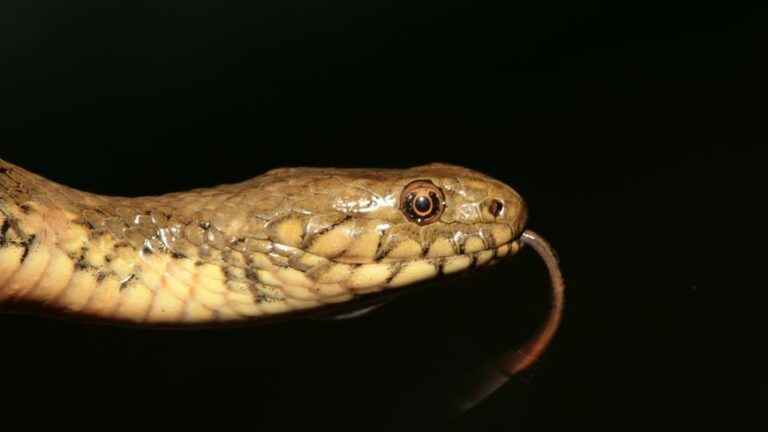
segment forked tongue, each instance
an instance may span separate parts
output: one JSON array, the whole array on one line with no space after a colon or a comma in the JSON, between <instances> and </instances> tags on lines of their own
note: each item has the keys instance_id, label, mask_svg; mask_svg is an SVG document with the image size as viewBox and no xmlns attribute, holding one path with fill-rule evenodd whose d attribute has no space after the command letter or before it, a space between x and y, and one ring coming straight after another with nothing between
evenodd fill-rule
<instances>
[{"instance_id":1,"label":"forked tongue","mask_svg":"<svg viewBox=\"0 0 768 432\"><path fill-rule=\"evenodd\" d=\"M510 377L528 368L540 358L552 341L561 322L564 306L564 298L565 284L559 266L559 262L555 251L547 241L535 232L527 230L521 236L522 243L531 247L543 260L547 267L551 283L551 305L546 320L533 337L523 345L502 355L501 357L485 367L473 378L474 382L468 392L459 403L459 409L463 412L470 409L492 394L508 381Z\"/></svg>"}]
</instances>

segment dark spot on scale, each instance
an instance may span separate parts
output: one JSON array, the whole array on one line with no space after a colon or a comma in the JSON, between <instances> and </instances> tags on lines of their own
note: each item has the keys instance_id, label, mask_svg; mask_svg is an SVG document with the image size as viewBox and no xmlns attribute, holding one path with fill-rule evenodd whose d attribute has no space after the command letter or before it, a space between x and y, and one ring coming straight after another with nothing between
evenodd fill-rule
<instances>
[{"instance_id":1,"label":"dark spot on scale","mask_svg":"<svg viewBox=\"0 0 768 432\"><path fill-rule=\"evenodd\" d=\"M262 292L252 288L251 293L254 298L254 301L256 304L265 303L271 302L272 300L269 296Z\"/></svg>"},{"instance_id":2,"label":"dark spot on scale","mask_svg":"<svg viewBox=\"0 0 768 432\"><path fill-rule=\"evenodd\" d=\"M248 279L255 282L260 282L260 279L258 275L255 271L250 268L246 268L245 270L245 274Z\"/></svg>"},{"instance_id":3,"label":"dark spot on scale","mask_svg":"<svg viewBox=\"0 0 768 432\"><path fill-rule=\"evenodd\" d=\"M1 228L0 226L0 236L6 236L7 232L9 231L11 227L11 223L10 218L9 218L4 221L4 222Z\"/></svg>"},{"instance_id":4,"label":"dark spot on scale","mask_svg":"<svg viewBox=\"0 0 768 432\"><path fill-rule=\"evenodd\" d=\"M302 233L302 249L309 249L317 238L333 230L339 226L351 220L353 216L349 215L345 215L342 219L335 222L327 226L315 233L311 236L307 237L306 233Z\"/></svg>"},{"instance_id":5,"label":"dark spot on scale","mask_svg":"<svg viewBox=\"0 0 768 432\"><path fill-rule=\"evenodd\" d=\"M32 207L28 204L24 204L20 205L20 208L24 214L30 214L32 210Z\"/></svg>"},{"instance_id":6,"label":"dark spot on scale","mask_svg":"<svg viewBox=\"0 0 768 432\"><path fill-rule=\"evenodd\" d=\"M89 250L87 246L82 247L79 255L70 255L75 261L75 269L82 271L95 269L96 267L87 261L86 256Z\"/></svg>"},{"instance_id":7,"label":"dark spot on scale","mask_svg":"<svg viewBox=\"0 0 768 432\"><path fill-rule=\"evenodd\" d=\"M494 248L496 248L498 245L495 234L492 232L488 232L488 236L485 240L486 244L489 249Z\"/></svg>"},{"instance_id":8,"label":"dark spot on scale","mask_svg":"<svg viewBox=\"0 0 768 432\"><path fill-rule=\"evenodd\" d=\"M403 269L404 265L400 262L396 262L392 267L392 272L385 282L387 285L391 283L394 279Z\"/></svg>"},{"instance_id":9,"label":"dark spot on scale","mask_svg":"<svg viewBox=\"0 0 768 432\"><path fill-rule=\"evenodd\" d=\"M104 259L106 263L110 263L112 262L114 258L110 255L106 255L104 258Z\"/></svg>"},{"instance_id":10,"label":"dark spot on scale","mask_svg":"<svg viewBox=\"0 0 768 432\"><path fill-rule=\"evenodd\" d=\"M195 264L195 266L199 266L198 267L203 265L205 264L201 261L196 261Z\"/></svg>"},{"instance_id":11,"label":"dark spot on scale","mask_svg":"<svg viewBox=\"0 0 768 432\"><path fill-rule=\"evenodd\" d=\"M146 255L152 255L154 252L150 247L145 245L142 249L142 253Z\"/></svg>"},{"instance_id":12,"label":"dark spot on scale","mask_svg":"<svg viewBox=\"0 0 768 432\"><path fill-rule=\"evenodd\" d=\"M131 274L128 278L121 283L120 287L120 291L124 290L130 283L132 281L136 278L136 275L135 274Z\"/></svg>"},{"instance_id":13,"label":"dark spot on scale","mask_svg":"<svg viewBox=\"0 0 768 432\"><path fill-rule=\"evenodd\" d=\"M188 257L184 254L177 252L172 252L171 256L175 259L183 259Z\"/></svg>"},{"instance_id":14,"label":"dark spot on scale","mask_svg":"<svg viewBox=\"0 0 768 432\"><path fill-rule=\"evenodd\" d=\"M0 167L0 174L6 174L10 172L11 170L8 168Z\"/></svg>"},{"instance_id":15,"label":"dark spot on scale","mask_svg":"<svg viewBox=\"0 0 768 432\"><path fill-rule=\"evenodd\" d=\"M381 253L382 246L384 239L384 234L382 231L379 236L378 242L374 259L374 261L378 263L379 262L385 257Z\"/></svg>"},{"instance_id":16,"label":"dark spot on scale","mask_svg":"<svg viewBox=\"0 0 768 432\"><path fill-rule=\"evenodd\" d=\"M205 230L206 230L210 229L211 225L210 222L203 222L199 224L199 227Z\"/></svg>"},{"instance_id":17,"label":"dark spot on scale","mask_svg":"<svg viewBox=\"0 0 768 432\"><path fill-rule=\"evenodd\" d=\"M103 282L106 279L107 275L106 273L100 272L97 274L97 278L96 278L99 283Z\"/></svg>"},{"instance_id":18,"label":"dark spot on scale","mask_svg":"<svg viewBox=\"0 0 768 432\"><path fill-rule=\"evenodd\" d=\"M224 275L227 282L228 283L238 278L233 274L231 269L228 267L224 267L223 270Z\"/></svg>"},{"instance_id":19,"label":"dark spot on scale","mask_svg":"<svg viewBox=\"0 0 768 432\"><path fill-rule=\"evenodd\" d=\"M462 255L466 255L465 245L465 241L463 239L458 246L459 246L459 254Z\"/></svg>"},{"instance_id":20,"label":"dark spot on scale","mask_svg":"<svg viewBox=\"0 0 768 432\"><path fill-rule=\"evenodd\" d=\"M445 259L439 259L437 262L437 270L438 276L440 276L444 275L444 271Z\"/></svg>"},{"instance_id":21,"label":"dark spot on scale","mask_svg":"<svg viewBox=\"0 0 768 432\"><path fill-rule=\"evenodd\" d=\"M33 234L25 241L21 244L24 250L20 259L20 262L23 264L28 256L30 251L31 246L33 245L36 239L36 235Z\"/></svg>"},{"instance_id":22,"label":"dark spot on scale","mask_svg":"<svg viewBox=\"0 0 768 432\"><path fill-rule=\"evenodd\" d=\"M83 271L90 269L90 265L85 261L84 257L82 257L76 261L75 266L76 270Z\"/></svg>"},{"instance_id":23,"label":"dark spot on scale","mask_svg":"<svg viewBox=\"0 0 768 432\"><path fill-rule=\"evenodd\" d=\"M114 247L115 249L124 248L128 248L133 249L133 247L130 243L123 241L115 244Z\"/></svg>"},{"instance_id":24,"label":"dark spot on scale","mask_svg":"<svg viewBox=\"0 0 768 432\"><path fill-rule=\"evenodd\" d=\"M11 227L11 223L9 219L6 219L3 224L0 228L0 245L5 245L7 241L6 236Z\"/></svg>"}]
</instances>

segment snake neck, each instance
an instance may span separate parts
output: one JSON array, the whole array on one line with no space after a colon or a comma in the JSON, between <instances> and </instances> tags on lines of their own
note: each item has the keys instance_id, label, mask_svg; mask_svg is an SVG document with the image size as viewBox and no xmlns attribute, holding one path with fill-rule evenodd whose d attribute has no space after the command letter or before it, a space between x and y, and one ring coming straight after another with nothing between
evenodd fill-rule
<instances>
[{"instance_id":1,"label":"snake neck","mask_svg":"<svg viewBox=\"0 0 768 432\"><path fill-rule=\"evenodd\" d=\"M56 299L56 295L68 282L66 267L76 268L78 252L88 241L87 233L72 222L76 219L77 200L90 201L94 199L85 194L54 183L11 164L0 160L0 304L6 308L22 303L45 303Z\"/></svg>"}]
</instances>

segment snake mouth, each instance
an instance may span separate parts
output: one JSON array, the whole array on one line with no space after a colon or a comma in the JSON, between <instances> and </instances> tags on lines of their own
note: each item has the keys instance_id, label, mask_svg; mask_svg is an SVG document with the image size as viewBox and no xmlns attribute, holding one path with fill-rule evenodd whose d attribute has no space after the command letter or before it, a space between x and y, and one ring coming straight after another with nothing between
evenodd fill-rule
<instances>
[{"instance_id":1,"label":"snake mouth","mask_svg":"<svg viewBox=\"0 0 768 432\"><path fill-rule=\"evenodd\" d=\"M441 273L446 274L450 274L459 272L463 270L467 270L489 266L495 264L500 260L508 256L513 255L518 252L522 245L519 239L514 239L500 245L471 252L466 252L438 259L442 269Z\"/></svg>"},{"instance_id":2,"label":"snake mouth","mask_svg":"<svg viewBox=\"0 0 768 432\"><path fill-rule=\"evenodd\" d=\"M424 256L415 258L359 264L353 266L351 277L343 282L355 300L338 304L334 301L323 302L333 311L352 309L356 310L362 305L375 305L384 303L410 290L428 286L430 282L441 277L449 277L491 266L505 258L518 252L524 243L520 236L497 246L475 251L440 257L432 257ZM348 266L348 264L336 264L335 265Z\"/></svg>"},{"instance_id":3,"label":"snake mouth","mask_svg":"<svg viewBox=\"0 0 768 432\"><path fill-rule=\"evenodd\" d=\"M444 256L431 256L427 254L399 259L387 258L377 261L347 263L329 259L323 259L305 252L296 250L297 255L287 262L288 267L276 268L271 271L258 271L257 276L263 276L262 282L269 282L275 285L286 297L298 300L318 301L322 303L337 303L347 301L354 297L380 292L397 291L441 277L453 275L492 265L504 258L517 252L523 243L517 238L493 247L486 247L475 250L462 250L455 254Z\"/></svg>"},{"instance_id":4,"label":"snake mouth","mask_svg":"<svg viewBox=\"0 0 768 432\"><path fill-rule=\"evenodd\" d=\"M355 267L378 264L383 264L395 266L402 266L417 262L428 262L438 265L442 265L454 263L462 263L466 260L469 265L466 267L481 267L495 262L509 255L514 255L523 245L521 235L490 247L484 243L481 248L474 244L469 246L465 243L460 246L451 247L451 253L433 253L432 249L424 249L418 255L406 256L393 256L384 254L373 259L359 259L343 256L328 258L331 263L343 265L351 265Z\"/></svg>"},{"instance_id":5,"label":"snake mouth","mask_svg":"<svg viewBox=\"0 0 768 432\"><path fill-rule=\"evenodd\" d=\"M519 251L523 244L519 236L497 246L471 251L461 251L460 253L447 256L431 257L427 255L408 259L384 261L377 265L383 265L388 267L390 274L382 288L402 288L417 283L444 276L452 275L494 265L507 256L513 255Z\"/></svg>"}]
</instances>

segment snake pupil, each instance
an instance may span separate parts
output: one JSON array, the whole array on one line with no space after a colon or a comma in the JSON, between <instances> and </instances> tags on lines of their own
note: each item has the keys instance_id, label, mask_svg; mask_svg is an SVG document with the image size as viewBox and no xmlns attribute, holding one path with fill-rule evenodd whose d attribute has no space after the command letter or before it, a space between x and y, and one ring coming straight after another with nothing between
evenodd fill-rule
<instances>
[{"instance_id":1,"label":"snake pupil","mask_svg":"<svg viewBox=\"0 0 768 432\"><path fill-rule=\"evenodd\" d=\"M415 199L414 204L415 209L419 214L424 215L428 214L432 208L432 201L429 197L421 195Z\"/></svg>"}]
</instances>

